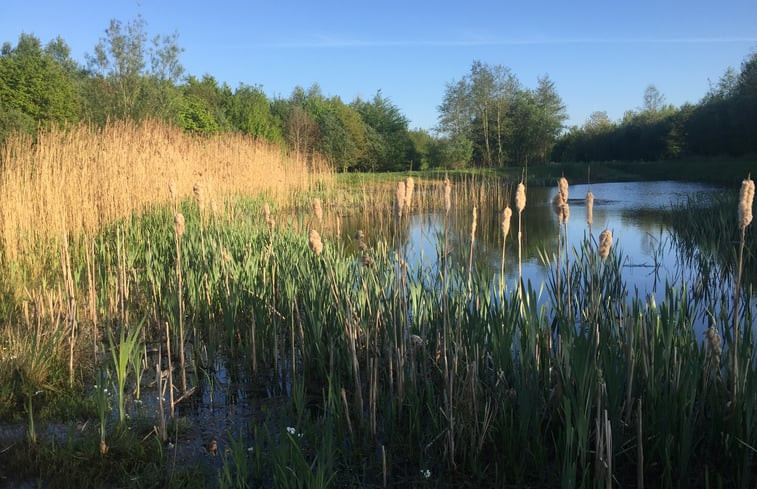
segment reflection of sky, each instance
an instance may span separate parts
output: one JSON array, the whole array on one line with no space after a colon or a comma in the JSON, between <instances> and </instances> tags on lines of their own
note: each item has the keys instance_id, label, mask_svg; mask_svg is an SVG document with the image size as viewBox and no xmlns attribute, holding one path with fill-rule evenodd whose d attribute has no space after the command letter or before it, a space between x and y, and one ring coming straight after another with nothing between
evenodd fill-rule
<instances>
[{"instance_id":1,"label":"reflection of sky","mask_svg":"<svg viewBox=\"0 0 757 489\"><path fill-rule=\"evenodd\" d=\"M675 182L637 182L633 183L613 183L571 186L569 190L570 215L568 225L569 248L579 250L583 239L590 232L586 220L586 194L589 189L594 195L592 235L595 249L599 234L605 229L613 231L613 248L623 259L622 275L630 296L638 292L641 299L653 293L658 304L663 301L666 281L677 288L684 279L691 285L697 280L692 271L682 268L670 240L670 235L659 210L668 208L674 203L704 192L718 191L716 187L699 184ZM554 257L557 253L558 220L551 207L551 199L557 192L557 188L529 188L523 219L523 274L525 283L529 281L537 291L549 274L549 268L543 264L540 255ZM445 223L445 214L440 212L409 215L403 234L404 252L410 266L422 266L435 272L440 250L443 246ZM502 242L499 219L501 209L489 209L483 204L478 211L479 218L473 257L477 264L490 267L492 271L499 272L501 266ZM467 209L459 209L458 213L450 212L448 237L453 267L467 268L470 239L470 215ZM514 213L507 242L505 271L507 288L516 287L518 274L517 213ZM572 252L569 259L574 260Z\"/></svg>"}]
</instances>

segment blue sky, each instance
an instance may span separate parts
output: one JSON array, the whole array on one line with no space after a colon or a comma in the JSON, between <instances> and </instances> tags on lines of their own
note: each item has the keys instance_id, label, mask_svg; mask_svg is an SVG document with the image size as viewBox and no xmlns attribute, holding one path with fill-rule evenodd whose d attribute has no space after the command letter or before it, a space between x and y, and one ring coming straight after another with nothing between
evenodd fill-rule
<instances>
[{"instance_id":1,"label":"blue sky","mask_svg":"<svg viewBox=\"0 0 757 489\"><path fill-rule=\"evenodd\" d=\"M627 110L641 106L644 89L653 83L669 102L677 106L687 102L696 103L730 66L738 70L745 57L757 49L757 1L662 1L476 1L331 1L203 2L166 0L120 1L57 1L11 0L0 13L0 41L15 44L21 32L32 33L45 43L59 35L70 45L73 57L83 63L85 53L91 53L113 17L128 22L140 12L146 20L148 35L178 33L182 62L188 73L198 76L208 73L235 88L240 83L260 85L269 96L288 97L296 85L307 87L317 82L326 96L338 95L347 103L356 97L371 98L379 89L409 118L411 127L434 128L446 84L464 77L474 60L510 67L526 87L535 87L537 77L548 73L567 107L569 125L583 123L592 111L604 110L615 121Z\"/></svg>"}]
</instances>

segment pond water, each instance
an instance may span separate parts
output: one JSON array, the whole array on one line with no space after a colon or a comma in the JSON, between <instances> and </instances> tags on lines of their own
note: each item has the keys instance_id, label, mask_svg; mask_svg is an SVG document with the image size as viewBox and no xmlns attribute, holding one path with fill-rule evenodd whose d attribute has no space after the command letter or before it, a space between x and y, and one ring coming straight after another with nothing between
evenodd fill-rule
<instances>
[{"instance_id":1,"label":"pond water","mask_svg":"<svg viewBox=\"0 0 757 489\"><path fill-rule=\"evenodd\" d=\"M652 294L658 303L664 299L666 282L677 288L685 281L690 287L700 281L699 271L690 269L676 248L665 213L672 205L690 200L706 204L709 194L721 192L722 188L705 184L668 181L654 182L633 182L572 185L569 189L570 213L567 228L567 242L570 260L574 260L574 250L580 251L583 239L590 239L594 251L600 233L607 228L613 233L613 249L622 257L622 276L630 296L638 292L640 299ZM560 226L551 203L557 191L557 187L528 187L527 202L522 218L523 260L522 266L524 282L530 282L537 291L550 274L550 263L545 263L545 257L554 263L557 255ZM409 214L401 239L404 256L411 267L425 266L436 270L444 238L446 217L444 210L423 210ZM502 262L501 198L489 199L484 191L476 200L478 221L473 256L478 266L490 267L493 273L499 274ZM469 199L465 202L456 201L449 219L447 234L454 259L461 268L467 266L469 249L473 201ZM517 240L518 216L514 211L506 247L505 282L508 288L517 287L518 271ZM347 216L344 230L351 235L358 229L371 228L366 217L356 214ZM586 195L589 190L594 194L593 221L591 229L587 223ZM696 325L697 329L706 327L704 317Z\"/></svg>"}]
</instances>

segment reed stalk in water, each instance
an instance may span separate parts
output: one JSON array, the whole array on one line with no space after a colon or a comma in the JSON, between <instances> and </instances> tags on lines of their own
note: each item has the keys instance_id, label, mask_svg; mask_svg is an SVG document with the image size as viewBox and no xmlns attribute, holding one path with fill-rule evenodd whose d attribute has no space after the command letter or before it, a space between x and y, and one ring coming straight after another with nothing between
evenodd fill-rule
<instances>
[{"instance_id":1,"label":"reed stalk in water","mask_svg":"<svg viewBox=\"0 0 757 489\"><path fill-rule=\"evenodd\" d=\"M743 255L745 244L745 235L746 229L752 221L753 217L752 209L755 190L755 186L754 181L747 177L742 183L740 194L738 213L740 232L740 240L737 273L734 290L733 329L733 374L732 399L734 402L738 394L739 373L738 356L739 330L739 318L738 318L741 289L741 281L743 262Z\"/></svg>"}]
</instances>

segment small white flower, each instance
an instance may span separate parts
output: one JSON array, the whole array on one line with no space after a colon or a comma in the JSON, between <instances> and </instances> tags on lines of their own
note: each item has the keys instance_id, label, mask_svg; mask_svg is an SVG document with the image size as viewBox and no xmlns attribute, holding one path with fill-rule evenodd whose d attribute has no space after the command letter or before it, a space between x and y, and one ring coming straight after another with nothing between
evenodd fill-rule
<instances>
[{"instance_id":1,"label":"small white flower","mask_svg":"<svg viewBox=\"0 0 757 489\"><path fill-rule=\"evenodd\" d=\"M252 447L248 447L247 450L249 452L253 452L254 450L254 446L250 446Z\"/></svg>"},{"instance_id":2,"label":"small white flower","mask_svg":"<svg viewBox=\"0 0 757 489\"><path fill-rule=\"evenodd\" d=\"M168 449L172 449L174 448L174 444L170 442L168 442L167 447Z\"/></svg>"},{"instance_id":3,"label":"small white flower","mask_svg":"<svg viewBox=\"0 0 757 489\"><path fill-rule=\"evenodd\" d=\"M293 435L297 432L296 431L294 427L288 427L286 428L289 433L289 434Z\"/></svg>"},{"instance_id":4,"label":"small white flower","mask_svg":"<svg viewBox=\"0 0 757 489\"><path fill-rule=\"evenodd\" d=\"M303 437L303 433L299 433L297 434L298 438L302 438Z\"/></svg>"},{"instance_id":5,"label":"small white flower","mask_svg":"<svg viewBox=\"0 0 757 489\"><path fill-rule=\"evenodd\" d=\"M423 476L425 479L429 479L431 475L431 471L429 469L425 469L420 471Z\"/></svg>"}]
</instances>

